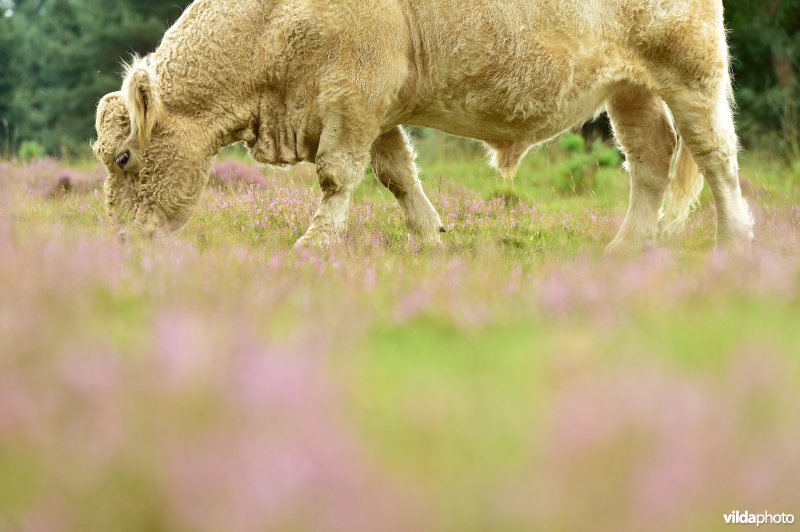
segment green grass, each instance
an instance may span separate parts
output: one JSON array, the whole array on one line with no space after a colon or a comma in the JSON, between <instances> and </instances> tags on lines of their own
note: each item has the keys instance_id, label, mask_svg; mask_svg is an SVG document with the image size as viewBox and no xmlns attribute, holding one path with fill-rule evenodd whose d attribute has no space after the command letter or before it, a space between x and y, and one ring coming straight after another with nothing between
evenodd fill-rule
<instances>
[{"instance_id":1,"label":"green grass","mask_svg":"<svg viewBox=\"0 0 800 532\"><path fill-rule=\"evenodd\" d=\"M713 210L708 191L684 233L643 256L609 259L602 254L627 209L628 178L618 166L587 168L569 149L553 145L527 157L512 184L493 174L480 150L439 140L422 143L420 164L426 190L450 229L441 250L420 249L408 239L397 203L370 174L358 191L346 240L326 252L298 255L291 251L319 201L313 175L307 167L288 173L266 170L267 188L211 187L186 230L165 239L120 246L105 220L99 191L49 198L47 184L63 167L57 163L0 165L0 338L0 527L23 530L43 522L55 530L98 530L124 519L129 530L326 530L341 522L345 529L461 531L505 530L723 530L722 514L735 509L797 511L800 469L795 455L800 422L794 412L800 395L800 165L785 165L763 154L742 155L744 186L756 210L758 243L747 257L713 253ZM592 190L577 194L569 179L577 164L594 176Z\"/></svg>"}]
</instances>

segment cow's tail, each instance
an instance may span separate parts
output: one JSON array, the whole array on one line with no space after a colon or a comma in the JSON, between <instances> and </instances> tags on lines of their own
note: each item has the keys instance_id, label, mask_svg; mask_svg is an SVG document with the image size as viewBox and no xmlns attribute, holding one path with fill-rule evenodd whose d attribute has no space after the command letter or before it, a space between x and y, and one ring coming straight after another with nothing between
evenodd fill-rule
<instances>
[{"instance_id":1,"label":"cow's tail","mask_svg":"<svg viewBox=\"0 0 800 532\"><path fill-rule=\"evenodd\" d=\"M660 213L660 222L662 230L668 234L673 234L683 229L690 213L699 204L699 200L704 184L704 180L690 151L683 140L679 138L671 166L671 178Z\"/></svg>"}]
</instances>

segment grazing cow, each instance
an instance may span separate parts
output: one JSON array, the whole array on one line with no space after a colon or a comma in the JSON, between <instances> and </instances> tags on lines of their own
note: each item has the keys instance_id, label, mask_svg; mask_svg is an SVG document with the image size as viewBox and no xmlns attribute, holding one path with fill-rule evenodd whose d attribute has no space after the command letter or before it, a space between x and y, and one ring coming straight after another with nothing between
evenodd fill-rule
<instances>
[{"instance_id":1,"label":"grazing cow","mask_svg":"<svg viewBox=\"0 0 800 532\"><path fill-rule=\"evenodd\" d=\"M606 108L631 175L630 210L610 249L640 249L653 243L660 230L681 224L702 187L701 172L711 188L717 205L719 242L730 247L747 247L753 237L753 220L740 188L722 0L327 0L197 0L167 33L157 51L128 65L121 91L104 96L97 110L95 154L107 167L107 207L112 220L150 233L181 228L190 216L206 184L213 157L226 145L245 140L255 161L270 164L315 163L324 198L299 244L324 245L345 228L352 194L369 165L402 205L409 231L424 242L439 243L443 224L418 180L414 151L402 124L426 127L483 141L493 153L493 162L502 173L512 175L531 146L556 137Z\"/></svg>"}]
</instances>

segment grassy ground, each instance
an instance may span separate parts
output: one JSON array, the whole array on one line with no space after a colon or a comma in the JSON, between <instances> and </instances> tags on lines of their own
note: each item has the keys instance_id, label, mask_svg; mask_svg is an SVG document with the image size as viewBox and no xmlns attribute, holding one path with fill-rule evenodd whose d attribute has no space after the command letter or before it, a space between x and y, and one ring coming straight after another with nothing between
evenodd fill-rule
<instances>
[{"instance_id":1,"label":"grassy ground","mask_svg":"<svg viewBox=\"0 0 800 532\"><path fill-rule=\"evenodd\" d=\"M420 146L425 187L449 229L445 251L422 251L409 242L395 200L370 177L359 191L347 240L324 256L290 252L316 207L318 195L311 169L262 172L235 159L223 160L194 220L179 234L157 242L120 247L104 221L97 168L51 162L0 165L0 531L424 531L723 530L723 513L739 510L800 513L800 193L800 167L745 154L743 175L758 220L758 244L748 258L713 253L713 210L707 196L683 235L640 257L610 260L602 256L627 207L627 179L615 163L603 169L555 146L527 158L513 187L484 167L482 155L440 140Z\"/></svg>"}]
</instances>

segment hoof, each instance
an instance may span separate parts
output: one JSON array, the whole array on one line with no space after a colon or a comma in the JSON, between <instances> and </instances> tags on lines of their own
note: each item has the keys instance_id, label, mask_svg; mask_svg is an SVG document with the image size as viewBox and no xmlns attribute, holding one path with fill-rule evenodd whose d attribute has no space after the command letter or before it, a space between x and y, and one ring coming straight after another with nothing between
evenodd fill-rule
<instances>
[{"instance_id":1,"label":"hoof","mask_svg":"<svg viewBox=\"0 0 800 532\"><path fill-rule=\"evenodd\" d=\"M437 249L444 248L444 244L438 233L433 236L425 238L418 237L415 239L412 236L412 239L417 241L422 247L430 249Z\"/></svg>"},{"instance_id":2,"label":"hoof","mask_svg":"<svg viewBox=\"0 0 800 532\"><path fill-rule=\"evenodd\" d=\"M442 234L446 234L447 232L446 228L444 226L440 226L439 229L439 233Z\"/></svg>"},{"instance_id":3,"label":"hoof","mask_svg":"<svg viewBox=\"0 0 800 532\"><path fill-rule=\"evenodd\" d=\"M309 238L305 236L298 240L295 244L293 248L295 252L301 252L313 250L318 250L325 249L329 246L327 243L319 239L313 238Z\"/></svg>"},{"instance_id":4,"label":"hoof","mask_svg":"<svg viewBox=\"0 0 800 532\"><path fill-rule=\"evenodd\" d=\"M716 249L741 254L745 254L751 251L755 244L755 237L752 223L748 224L734 230L719 230L716 241Z\"/></svg>"}]
</instances>

